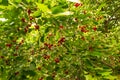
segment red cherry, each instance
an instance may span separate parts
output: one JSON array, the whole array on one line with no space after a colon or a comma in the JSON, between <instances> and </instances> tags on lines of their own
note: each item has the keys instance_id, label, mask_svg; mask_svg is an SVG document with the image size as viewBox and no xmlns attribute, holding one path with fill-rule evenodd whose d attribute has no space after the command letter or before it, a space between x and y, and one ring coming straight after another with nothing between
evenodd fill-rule
<instances>
[{"instance_id":1,"label":"red cherry","mask_svg":"<svg viewBox=\"0 0 120 80\"><path fill-rule=\"evenodd\" d=\"M35 19L31 16L28 18L31 20Z\"/></svg>"},{"instance_id":2,"label":"red cherry","mask_svg":"<svg viewBox=\"0 0 120 80\"><path fill-rule=\"evenodd\" d=\"M16 42L16 40L12 40L12 42Z\"/></svg>"},{"instance_id":3,"label":"red cherry","mask_svg":"<svg viewBox=\"0 0 120 80\"><path fill-rule=\"evenodd\" d=\"M17 47L14 49L18 50L19 46L15 46Z\"/></svg>"},{"instance_id":4,"label":"red cherry","mask_svg":"<svg viewBox=\"0 0 120 80\"><path fill-rule=\"evenodd\" d=\"M43 44L46 46L48 46L48 44L46 43Z\"/></svg>"},{"instance_id":5,"label":"red cherry","mask_svg":"<svg viewBox=\"0 0 120 80\"><path fill-rule=\"evenodd\" d=\"M87 12L88 11L84 10L83 13L86 14Z\"/></svg>"},{"instance_id":6,"label":"red cherry","mask_svg":"<svg viewBox=\"0 0 120 80\"><path fill-rule=\"evenodd\" d=\"M58 41L59 44L63 44L61 43L65 42L65 38L63 37Z\"/></svg>"},{"instance_id":7,"label":"red cherry","mask_svg":"<svg viewBox=\"0 0 120 80\"><path fill-rule=\"evenodd\" d=\"M30 25L28 25L24 28L24 32L27 33L29 29Z\"/></svg>"},{"instance_id":8,"label":"red cherry","mask_svg":"<svg viewBox=\"0 0 120 80\"><path fill-rule=\"evenodd\" d=\"M26 33L28 32L28 28L26 27L24 30L25 34Z\"/></svg>"},{"instance_id":9,"label":"red cherry","mask_svg":"<svg viewBox=\"0 0 120 80\"><path fill-rule=\"evenodd\" d=\"M6 65L9 65L9 60L5 60Z\"/></svg>"},{"instance_id":10,"label":"red cherry","mask_svg":"<svg viewBox=\"0 0 120 80\"><path fill-rule=\"evenodd\" d=\"M21 45L24 43L24 40L20 40L22 41L18 44Z\"/></svg>"},{"instance_id":11,"label":"red cherry","mask_svg":"<svg viewBox=\"0 0 120 80\"><path fill-rule=\"evenodd\" d=\"M53 72L52 75L53 79L56 75L56 72Z\"/></svg>"},{"instance_id":12,"label":"red cherry","mask_svg":"<svg viewBox=\"0 0 120 80\"><path fill-rule=\"evenodd\" d=\"M27 12L28 12L28 16L29 15L31 14L31 10L29 8Z\"/></svg>"},{"instance_id":13,"label":"red cherry","mask_svg":"<svg viewBox=\"0 0 120 80\"><path fill-rule=\"evenodd\" d=\"M74 6L77 7L82 6L82 4L80 3L75 3Z\"/></svg>"},{"instance_id":14,"label":"red cherry","mask_svg":"<svg viewBox=\"0 0 120 80\"><path fill-rule=\"evenodd\" d=\"M5 56L0 56L1 59L5 58L3 57Z\"/></svg>"},{"instance_id":15,"label":"red cherry","mask_svg":"<svg viewBox=\"0 0 120 80\"><path fill-rule=\"evenodd\" d=\"M74 21L77 22L78 22L78 18L74 18Z\"/></svg>"},{"instance_id":16,"label":"red cherry","mask_svg":"<svg viewBox=\"0 0 120 80\"><path fill-rule=\"evenodd\" d=\"M81 39L84 40L85 40L85 37L82 36Z\"/></svg>"},{"instance_id":17,"label":"red cherry","mask_svg":"<svg viewBox=\"0 0 120 80\"><path fill-rule=\"evenodd\" d=\"M27 61L30 62L29 58Z\"/></svg>"},{"instance_id":18,"label":"red cherry","mask_svg":"<svg viewBox=\"0 0 120 80\"><path fill-rule=\"evenodd\" d=\"M26 22L25 19L26 18L22 18L21 20L22 22Z\"/></svg>"},{"instance_id":19,"label":"red cherry","mask_svg":"<svg viewBox=\"0 0 120 80\"><path fill-rule=\"evenodd\" d=\"M36 68L40 71L41 69L41 67Z\"/></svg>"},{"instance_id":20,"label":"red cherry","mask_svg":"<svg viewBox=\"0 0 120 80\"><path fill-rule=\"evenodd\" d=\"M50 50L52 48L53 44L44 43L44 46L47 46Z\"/></svg>"},{"instance_id":21,"label":"red cherry","mask_svg":"<svg viewBox=\"0 0 120 80\"><path fill-rule=\"evenodd\" d=\"M103 17L104 16L100 16L99 19L102 19Z\"/></svg>"},{"instance_id":22,"label":"red cherry","mask_svg":"<svg viewBox=\"0 0 120 80\"><path fill-rule=\"evenodd\" d=\"M59 58L55 58L54 62L55 61L57 63L61 62L60 61Z\"/></svg>"},{"instance_id":23,"label":"red cherry","mask_svg":"<svg viewBox=\"0 0 120 80\"><path fill-rule=\"evenodd\" d=\"M15 75L18 75L19 73L20 72L15 72Z\"/></svg>"},{"instance_id":24,"label":"red cherry","mask_svg":"<svg viewBox=\"0 0 120 80\"><path fill-rule=\"evenodd\" d=\"M53 44L49 44L48 47L50 50L52 48Z\"/></svg>"},{"instance_id":25,"label":"red cherry","mask_svg":"<svg viewBox=\"0 0 120 80\"><path fill-rule=\"evenodd\" d=\"M19 44L20 45L22 45L21 41Z\"/></svg>"},{"instance_id":26,"label":"red cherry","mask_svg":"<svg viewBox=\"0 0 120 80\"><path fill-rule=\"evenodd\" d=\"M94 37L91 37L92 40L94 40Z\"/></svg>"},{"instance_id":27,"label":"red cherry","mask_svg":"<svg viewBox=\"0 0 120 80\"><path fill-rule=\"evenodd\" d=\"M93 30L96 31L97 29L97 27L93 27Z\"/></svg>"},{"instance_id":28,"label":"red cherry","mask_svg":"<svg viewBox=\"0 0 120 80\"><path fill-rule=\"evenodd\" d=\"M66 69L65 74L68 74L68 70L67 71Z\"/></svg>"},{"instance_id":29,"label":"red cherry","mask_svg":"<svg viewBox=\"0 0 120 80\"><path fill-rule=\"evenodd\" d=\"M31 55L34 55L35 51L33 49L31 52Z\"/></svg>"},{"instance_id":30,"label":"red cherry","mask_svg":"<svg viewBox=\"0 0 120 80\"><path fill-rule=\"evenodd\" d=\"M13 54L13 56L17 56L17 54Z\"/></svg>"},{"instance_id":31,"label":"red cherry","mask_svg":"<svg viewBox=\"0 0 120 80\"><path fill-rule=\"evenodd\" d=\"M46 48L43 47L41 48L40 49L40 50L44 50Z\"/></svg>"},{"instance_id":32,"label":"red cherry","mask_svg":"<svg viewBox=\"0 0 120 80\"><path fill-rule=\"evenodd\" d=\"M34 26L36 31L37 30L39 29L39 25L36 25Z\"/></svg>"},{"instance_id":33,"label":"red cherry","mask_svg":"<svg viewBox=\"0 0 120 80\"><path fill-rule=\"evenodd\" d=\"M91 46L89 46L89 51L93 51L93 47Z\"/></svg>"},{"instance_id":34,"label":"red cherry","mask_svg":"<svg viewBox=\"0 0 120 80\"><path fill-rule=\"evenodd\" d=\"M24 41L22 38L21 42L23 43Z\"/></svg>"},{"instance_id":35,"label":"red cherry","mask_svg":"<svg viewBox=\"0 0 120 80\"><path fill-rule=\"evenodd\" d=\"M43 80L43 77L42 77L37 80Z\"/></svg>"},{"instance_id":36,"label":"red cherry","mask_svg":"<svg viewBox=\"0 0 120 80\"><path fill-rule=\"evenodd\" d=\"M61 25L61 26L58 27L61 29L63 29L65 27Z\"/></svg>"},{"instance_id":37,"label":"red cherry","mask_svg":"<svg viewBox=\"0 0 120 80\"><path fill-rule=\"evenodd\" d=\"M50 59L50 55L44 54L43 58L44 56L44 59L48 59L46 60Z\"/></svg>"},{"instance_id":38,"label":"red cherry","mask_svg":"<svg viewBox=\"0 0 120 80\"><path fill-rule=\"evenodd\" d=\"M10 48L10 47L13 45L9 43L7 44L5 45Z\"/></svg>"},{"instance_id":39,"label":"red cherry","mask_svg":"<svg viewBox=\"0 0 120 80\"><path fill-rule=\"evenodd\" d=\"M90 31L88 30L86 30L86 26L79 26L79 27L81 30L81 32L85 32L85 33Z\"/></svg>"}]
</instances>

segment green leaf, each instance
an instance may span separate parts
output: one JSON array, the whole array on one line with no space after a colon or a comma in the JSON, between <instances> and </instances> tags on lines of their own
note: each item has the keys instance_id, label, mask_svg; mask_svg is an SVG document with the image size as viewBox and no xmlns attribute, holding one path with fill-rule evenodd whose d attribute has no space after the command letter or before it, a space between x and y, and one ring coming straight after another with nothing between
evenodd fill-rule
<instances>
[{"instance_id":1,"label":"green leaf","mask_svg":"<svg viewBox=\"0 0 120 80\"><path fill-rule=\"evenodd\" d=\"M18 56L20 57L16 57L15 60L19 60L18 61L23 59L23 56Z\"/></svg>"},{"instance_id":2,"label":"green leaf","mask_svg":"<svg viewBox=\"0 0 120 80\"><path fill-rule=\"evenodd\" d=\"M90 54L90 55L95 56L101 57L103 54L101 52L97 52L95 51L91 53Z\"/></svg>"},{"instance_id":3,"label":"green leaf","mask_svg":"<svg viewBox=\"0 0 120 80\"><path fill-rule=\"evenodd\" d=\"M41 42L44 42L44 36L45 38L44 34L41 38Z\"/></svg>"},{"instance_id":4,"label":"green leaf","mask_svg":"<svg viewBox=\"0 0 120 80\"><path fill-rule=\"evenodd\" d=\"M45 33L48 33L49 32L49 28L48 26L45 30Z\"/></svg>"},{"instance_id":5,"label":"green leaf","mask_svg":"<svg viewBox=\"0 0 120 80\"><path fill-rule=\"evenodd\" d=\"M57 6L53 8L52 9L52 13L55 14L64 12L64 10L61 6Z\"/></svg>"},{"instance_id":6,"label":"green leaf","mask_svg":"<svg viewBox=\"0 0 120 80\"><path fill-rule=\"evenodd\" d=\"M99 12L104 6L106 6L106 3L102 3L98 8L97 10L99 10L96 12L100 13Z\"/></svg>"},{"instance_id":7,"label":"green leaf","mask_svg":"<svg viewBox=\"0 0 120 80\"><path fill-rule=\"evenodd\" d=\"M41 9L42 12L46 12L51 13L51 12L47 5L42 4L38 3L36 3L36 4L40 11Z\"/></svg>"},{"instance_id":8,"label":"green leaf","mask_svg":"<svg viewBox=\"0 0 120 80\"><path fill-rule=\"evenodd\" d=\"M30 1L32 0L27 0L28 3L32 2Z\"/></svg>"},{"instance_id":9,"label":"green leaf","mask_svg":"<svg viewBox=\"0 0 120 80\"><path fill-rule=\"evenodd\" d=\"M59 13L54 15L55 17L58 16L62 16L73 15L73 12L67 11L65 12Z\"/></svg>"},{"instance_id":10,"label":"green leaf","mask_svg":"<svg viewBox=\"0 0 120 80\"><path fill-rule=\"evenodd\" d=\"M57 30L55 40L58 40L60 38L60 34Z\"/></svg>"},{"instance_id":11,"label":"green leaf","mask_svg":"<svg viewBox=\"0 0 120 80\"><path fill-rule=\"evenodd\" d=\"M98 22L97 21L93 21L94 24L97 25L98 25Z\"/></svg>"},{"instance_id":12,"label":"green leaf","mask_svg":"<svg viewBox=\"0 0 120 80\"><path fill-rule=\"evenodd\" d=\"M35 76L36 74L37 73L33 70L23 70L22 72L23 76L26 75Z\"/></svg>"},{"instance_id":13,"label":"green leaf","mask_svg":"<svg viewBox=\"0 0 120 80\"><path fill-rule=\"evenodd\" d=\"M55 79L51 76L49 76L45 79L48 80L53 80Z\"/></svg>"},{"instance_id":14,"label":"green leaf","mask_svg":"<svg viewBox=\"0 0 120 80\"><path fill-rule=\"evenodd\" d=\"M31 15L35 17L40 17L41 15L41 11L39 10L37 11L36 11Z\"/></svg>"},{"instance_id":15,"label":"green leaf","mask_svg":"<svg viewBox=\"0 0 120 80\"><path fill-rule=\"evenodd\" d=\"M36 72L32 70L28 70L27 73L27 74L31 76L35 76L36 74Z\"/></svg>"},{"instance_id":16,"label":"green leaf","mask_svg":"<svg viewBox=\"0 0 120 80\"><path fill-rule=\"evenodd\" d=\"M23 0L15 0L15 2L19 3Z\"/></svg>"},{"instance_id":17,"label":"green leaf","mask_svg":"<svg viewBox=\"0 0 120 80\"><path fill-rule=\"evenodd\" d=\"M1 4L4 5L8 5L8 0L1 0Z\"/></svg>"},{"instance_id":18,"label":"green leaf","mask_svg":"<svg viewBox=\"0 0 120 80\"><path fill-rule=\"evenodd\" d=\"M0 9L4 9L8 7L7 6L1 5L0 4Z\"/></svg>"},{"instance_id":19,"label":"green leaf","mask_svg":"<svg viewBox=\"0 0 120 80\"><path fill-rule=\"evenodd\" d=\"M32 70L36 69L36 65L35 62L31 62L30 65L30 69Z\"/></svg>"},{"instance_id":20,"label":"green leaf","mask_svg":"<svg viewBox=\"0 0 120 80\"><path fill-rule=\"evenodd\" d=\"M92 62L91 64L90 60L86 59L85 62L85 63L88 67L92 66Z\"/></svg>"},{"instance_id":21,"label":"green leaf","mask_svg":"<svg viewBox=\"0 0 120 80\"><path fill-rule=\"evenodd\" d=\"M0 4L2 1L3 0L0 0Z\"/></svg>"}]
</instances>

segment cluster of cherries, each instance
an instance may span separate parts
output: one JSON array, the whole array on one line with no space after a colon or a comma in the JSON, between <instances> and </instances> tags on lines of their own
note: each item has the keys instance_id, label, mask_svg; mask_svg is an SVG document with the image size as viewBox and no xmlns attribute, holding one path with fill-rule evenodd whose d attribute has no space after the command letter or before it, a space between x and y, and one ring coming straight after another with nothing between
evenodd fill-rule
<instances>
[{"instance_id":1,"label":"cluster of cherries","mask_svg":"<svg viewBox=\"0 0 120 80\"><path fill-rule=\"evenodd\" d=\"M80 31L85 33L88 32L90 31L86 29L86 26L79 26L79 29L82 30ZM95 31L97 31L97 27L95 25L92 29Z\"/></svg>"},{"instance_id":2,"label":"cluster of cherries","mask_svg":"<svg viewBox=\"0 0 120 80\"><path fill-rule=\"evenodd\" d=\"M32 21L34 19L31 15L32 11L29 9L28 8L27 13L29 17L29 20ZM85 33L90 31L86 29L86 26L81 26L79 27L82 33L83 31ZM45 43L44 42L44 46L51 50L53 46L53 44ZM59 39L58 42L59 45L63 44L65 41L65 37L63 37ZM32 24L28 24L24 29L24 32L27 33L29 29L29 28L31 25ZM43 58L47 60L50 59L50 55L46 54L45 55L44 53ZM18 46L16 46L16 51L18 49L20 45L22 45L24 42L24 40L20 40L22 41L18 44ZM54 59L55 63L59 63L60 62L60 58L58 57ZM84 5L80 3L75 3L74 6L77 7ZM37 25L34 25L35 30L39 30L39 25L35 24ZM8 48L12 47L12 44L11 43L7 43L6 45ZM25 18L23 18L20 20L24 23L26 23L27 22ZM97 27L95 26L92 28L95 32L97 29ZM94 49L90 46L89 49L91 51ZM15 72L15 75L18 75L19 73L20 72ZM66 69L65 74L68 74L68 70L67 71ZM63 29L63 26L58 27L61 29ZM85 38L83 37L80 38L83 40L85 40ZM41 70L41 67L36 68L39 70ZM38 80L43 80L43 77L42 77ZM0 56L0 58L4 58L4 56ZM15 53L14 56L17 56Z\"/></svg>"},{"instance_id":3,"label":"cluster of cherries","mask_svg":"<svg viewBox=\"0 0 120 80\"><path fill-rule=\"evenodd\" d=\"M33 20L34 20L36 19L32 16L31 15L32 11L29 9L28 8L27 12L30 22ZM27 33L29 29L29 27L33 24L31 23L30 23L24 28L24 32ZM37 24L35 25L34 26L35 30L39 30L39 25ZM23 18L20 20L24 23L26 23L27 22L28 23L26 20L27 19Z\"/></svg>"}]
</instances>

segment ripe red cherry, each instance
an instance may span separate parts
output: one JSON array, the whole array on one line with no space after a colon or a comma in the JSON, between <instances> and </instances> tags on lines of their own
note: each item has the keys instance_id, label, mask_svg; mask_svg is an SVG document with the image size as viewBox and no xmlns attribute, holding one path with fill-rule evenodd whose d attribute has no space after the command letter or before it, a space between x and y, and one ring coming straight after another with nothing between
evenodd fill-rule
<instances>
[{"instance_id":1,"label":"ripe red cherry","mask_svg":"<svg viewBox=\"0 0 120 80\"><path fill-rule=\"evenodd\" d=\"M88 11L84 10L83 13L86 14L87 12Z\"/></svg>"},{"instance_id":2,"label":"ripe red cherry","mask_svg":"<svg viewBox=\"0 0 120 80\"><path fill-rule=\"evenodd\" d=\"M48 59L46 60L50 59L50 55L44 54L43 58L44 56L44 59Z\"/></svg>"},{"instance_id":3,"label":"ripe red cherry","mask_svg":"<svg viewBox=\"0 0 120 80\"><path fill-rule=\"evenodd\" d=\"M21 20L22 22L26 22L25 19L26 18L22 18Z\"/></svg>"},{"instance_id":4,"label":"ripe red cherry","mask_svg":"<svg viewBox=\"0 0 120 80\"><path fill-rule=\"evenodd\" d=\"M80 38L83 40L85 40L85 37L83 36Z\"/></svg>"},{"instance_id":5,"label":"ripe red cherry","mask_svg":"<svg viewBox=\"0 0 120 80\"><path fill-rule=\"evenodd\" d=\"M20 72L15 72L15 75L18 75L19 73Z\"/></svg>"},{"instance_id":6,"label":"ripe red cherry","mask_svg":"<svg viewBox=\"0 0 120 80\"><path fill-rule=\"evenodd\" d=\"M48 44L46 43L44 43L44 46L48 46Z\"/></svg>"},{"instance_id":7,"label":"ripe red cherry","mask_svg":"<svg viewBox=\"0 0 120 80\"><path fill-rule=\"evenodd\" d=\"M89 51L93 51L93 47L91 46L89 46Z\"/></svg>"},{"instance_id":8,"label":"ripe red cherry","mask_svg":"<svg viewBox=\"0 0 120 80\"><path fill-rule=\"evenodd\" d=\"M48 48L51 49L53 45L54 44L48 44Z\"/></svg>"},{"instance_id":9,"label":"ripe red cherry","mask_svg":"<svg viewBox=\"0 0 120 80\"><path fill-rule=\"evenodd\" d=\"M28 18L31 20L35 19L31 16Z\"/></svg>"},{"instance_id":10,"label":"ripe red cherry","mask_svg":"<svg viewBox=\"0 0 120 80\"><path fill-rule=\"evenodd\" d=\"M94 37L91 37L92 40L94 40Z\"/></svg>"},{"instance_id":11,"label":"ripe red cherry","mask_svg":"<svg viewBox=\"0 0 120 80\"><path fill-rule=\"evenodd\" d=\"M16 42L16 40L12 40L12 42Z\"/></svg>"},{"instance_id":12,"label":"ripe red cherry","mask_svg":"<svg viewBox=\"0 0 120 80\"><path fill-rule=\"evenodd\" d=\"M36 25L34 26L36 31L37 30L39 29L39 25Z\"/></svg>"},{"instance_id":13,"label":"ripe red cherry","mask_svg":"<svg viewBox=\"0 0 120 80\"><path fill-rule=\"evenodd\" d=\"M25 27L24 30L25 33L29 32L28 31L28 27Z\"/></svg>"},{"instance_id":14,"label":"ripe red cherry","mask_svg":"<svg viewBox=\"0 0 120 80\"><path fill-rule=\"evenodd\" d=\"M63 37L58 41L59 44L63 44L61 43L65 42L65 38Z\"/></svg>"},{"instance_id":15,"label":"ripe red cherry","mask_svg":"<svg viewBox=\"0 0 120 80\"><path fill-rule=\"evenodd\" d=\"M19 46L15 46L17 47L14 49L18 50Z\"/></svg>"},{"instance_id":16,"label":"ripe red cherry","mask_svg":"<svg viewBox=\"0 0 120 80\"><path fill-rule=\"evenodd\" d=\"M68 74L68 70L65 70L65 74Z\"/></svg>"},{"instance_id":17,"label":"ripe red cherry","mask_svg":"<svg viewBox=\"0 0 120 80\"><path fill-rule=\"evenodd\" d=\"M10 48L12 45L13 44L7 43L6 46Z\"/></svg>"},{"instance_id":18,"label":"ripe red cherry","mask_svg":"<svg viewBox=\"0 0 120 80\"><path fill-rule=\"evenodd\" d=\"M43 47L41 48L40 49L40 50L44 50L46 48Z\"/></svg>"},{"instance_id":19,"label":"ripe red cherry","mask_svg":"<svg viewBox=\"0 0 120 80\"><path fill-rule=\"evenodd\" d=\"M74 21L77 22L78 22L78 18L74 18Z\"/></svg>"},{"instance_id":20,"label":"ripe red cherry","mask_svg":"<svg viewBox=\"0 0 120 80\"><path fill-rule=\"evenodd\" d=\"M57 64L58 62L59 64L60 60L59 58L55 58L54 60Z\"/></svg>"},{"instance_id":21,"label":"ripe red cherry","mask_svg":"<svg viewBox=\"0 0 120 80\"><path fill-rule=\"evenodd\" d=\"M41 69L40 65L37 69L40 71Z\"/></svg>"},{"instance_id":22,"label":"ripe red cherry","mask_svg":"<svg viewBox=\"0 0 120 80\"><path fill-rule=\"evenodd\" d=\"M58 27L61 29L63 29L65 27L61 25L61 26Z\"/></svg>"},{"instance_id":23,"label":"ripe red cherry","mask_svg":"<svg viewBox=\"0 0 120 80\"><path fill-rule=\"evenodd\" d=\"M93 27L93 30L96 31L97 29L97 27Z\"/></svg>"},{"instance_id":24,"label":"ripe red cherry","mask_svg":"<svg viewBox=\"0 0 120 80\"><path fill-rule=\"evenodd\" d=\"M16 52L14 55L13 53L13 56L17 56Z\"/></svg>"},{"instance_id":25,"label":"ripe red cherry","mask_svg":"<svg viewBox=\"0 0 120 80\"><path fill-rule=\"evenodd\" d=\"M21 45L24 43L24 40L20 40L22 41L18 44Z\"/></svg>"},{"instance_id":26,"label":"ripe red cherry","mask_svg":"<svg viewBox=\"0 0 120 80\"><path fill-rule=\"evenodd\" d=\"M1 59L5 58L3 57L5 56L0 56Z\"/></svg>"},{"instance_id":27,"label":"ripe red cherry","mask_svg":"<svg viewBox=\"0 0 120 80\"><path fill-rule=\"evenodd\" d=\"M32 60L29 59L26 61L30 62Z\"/></svg>"},{"instance_id":28,"label":"ripe red cherry","mask_svg":"<svg viewBox=\"0 0 120 80\"><path fill-rule=\"evenodd\" d=\"M31 10L29 9L27 11L29 16L31 14Z\"/></svg>"},{"instance_id":29,"label":"ripe red cherry","mask_svg":"<svg viewBox=\"0 0 120 80\"><path fill-rule=\"evenodd\" d=\"M43 80L43 77L42 77L37 80Z\"/></svg>"},{"instance_id":30,"label":"ripe red cherry","mask_svg":"<svg viewBox=\"0 0 120 80\"><path fill-rule=\"evenodd\" d=\"M52 75L53 79L56 75L56 72L53 72Z\"/></svg>"},{"instance_id":31,"label":"ripe red cherry","mask_svg":"<svg viewBox=\"0 0 120 80\"><path fill-rule=\"evenodd\" d=\"M77 7L82 6L82 4L80 3L75 3L74 6Z\"/></svg>"}]
</instances>

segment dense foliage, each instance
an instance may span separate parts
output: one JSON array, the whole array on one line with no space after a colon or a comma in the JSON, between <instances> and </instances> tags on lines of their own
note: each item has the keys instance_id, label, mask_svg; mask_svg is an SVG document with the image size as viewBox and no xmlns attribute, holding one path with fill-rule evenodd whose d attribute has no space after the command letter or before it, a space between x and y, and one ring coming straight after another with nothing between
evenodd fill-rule
<instances>
[{"instance_id":1,"label":"dense foliage","mask_svg":"<svg viewBox=\"0 0 120 80\"><path fill-rule=\"evenodd\" d=\"M0 18L4 18L6 21L0 21L0 80L119 80L120 78L120 31L119 33L120 27L120 4L119 0L80 0L82 1L76 0L0 0Z\"/></svg>"}]
</instances>

